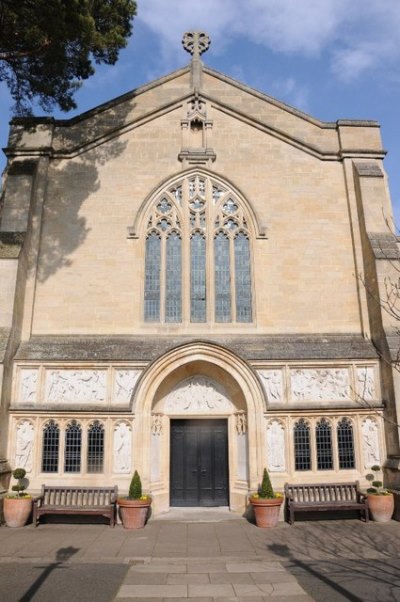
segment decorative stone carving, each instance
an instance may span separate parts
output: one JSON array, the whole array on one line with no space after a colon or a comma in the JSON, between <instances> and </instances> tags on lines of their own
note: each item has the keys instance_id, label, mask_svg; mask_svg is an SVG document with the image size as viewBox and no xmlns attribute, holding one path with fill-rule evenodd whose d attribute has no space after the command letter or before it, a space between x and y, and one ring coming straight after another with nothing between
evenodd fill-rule
<instances>
[{"instance_id":1,"label":"decorative stone carving","mask_svg":"<svg viewBox=\"0 0 400 602\"><path fill-rule=\"evenodd\" d=\"M162 426L163 428L162 419L162 414L152 414L152 428L151 426L152 434L155 435L160 436L162 433Z\"/></svg>"},{"instance_id":2,"label":"decorative stone carving","mask_svg":"<svg viewBox=\"0 0 400 602\"><path fill-rule=\"evenodd\" d=\"M367 418L363 420L362 427L363 454L364 460L364 467L368 469L375 465L380 465L379 437L378 436L378 423L373 419Z\"/></svg>"},{"instance_id":3,"label":"decorative stone carving","mask_svg":"<svg viewBox=\"0 0 400 602\"><path fill-rule=\"evenodd\" d=\"M46 374L46 394L45 398L47 402L104 402L106 399L106 381L107 375L105 370L71 370L62 369L58 370L49 370Z\"/></svg>"},{"instance_id":4,"label":"decorative stone carving","mask_svg":"<svg viewBox=\"0 0 400 602\"><path fill-rule=\"evenodd\" d=\"M15 468L24 468L27 472L31 472L33 461L33 450L34 432L34 428L30 421L26 420L22 420L17 426L16 444L15 461Z\"/></svg>"},{"instance_id":5,"label":"decorative stone carving","mask_svg":"<svg viewBox=\"0 0 400 602\"><path fill-rule=\"evenodd\" d=\"M113 453L113 473L130 473L132 468L132 433L130 425L125 422L120 422L114 426Z\"/></svg>"},{"instance_id":6,"label":"decorative stone carving","mask_svg":"<svg viewBox=\"0 0 400 602\"><path fill-rule=\"evenodd\" d=\"M207 377L201 375L197 375L189 378L180 383L167 397L164 409L166 413L185 414L193 414L232 413L233 407L223 387Z\"/></svg>"},{"instance_id":7,"label":"decorative stone carving","mask_svg":"<svg viewBox=\"0 0 400 602\"><path fill-rule=\"evenodd\" d=\"M278 419L272 419L267 424L267 455L268 469L272 472L281 472L286 470L285 453L285 431L284 426Z\"/></svg>"},{"instance_id":8,"label":"decorative stone carving","mask_svg":"<svg viewBox=\"0 0 400 602\"><path fill-rule=\"evenodd\" d=\"M34 369L22 368L20 371L20 388L18 397L20 402L35 402L37 399L38 373L38 369Z\"/></svg>"},{"instance_id":9,"label":"decorative stone carving","mask_svg":"<svg viewBox=\"0 0 400 602\"><path fill-rule=\"evenodd\" d=\"M276 402L281 402L283 399L283 377L282 370L278 369L272 370L258 370L258 373L261 378L262 385L266 396L267 402L271 403Z\"/></svg>"},{"instance_id":10,"label":"decorative stone carving","mask_svg":"<svg viewBox=\"0 0 400 602\"><path fill-rule=\"evenodd\" d=\"M376 397L375 386L374 373L374 369L371 365L370 367L361 367L357 368L356 372L357 378L357 387L356 385L357 398L362 401L373 401Z\"/></svg>"},{"instance_id":11,"label":"decorative stone carving","mask_svg":"<svg viewBox=\"0 0 400 602\"><path fill-rule=\"evenodd\" d=\"M244 412L240 412L235 415L236 419L236 431L238 435L242 435L246 434L247 430L247 417L245 413Z\"/></svg>"},{"instance_id":12,"label":"decorative stone carving","mask_svg":"<svg viewBox=\"0 0 400 602\"><path fill-rule=\"evenodd\" d=\"M194 31L184 33L182 40L182 44L185 50L195 58L207 51L211 43L209 36L204 32Z\"/></svg>"},{"instance_id":13,"label":"decorative stone carving","mask_svg":"<svg viewBox=\"0 0 400 602\"><path fill-rule=\"evenodd\" d=\"M115 370L114 383L114 398L115 402L128 403L131 401L134 388L141 374L142 370L128 369L123 370Z\"/></svg>"},{"instance_id":14,"label":"decorative stone carving","mask_svg":"<svg viewBox=\"0 0 400 602\"><path fill-rule=\"evenodd\" d=\"M325 368L321 369L297 369L291 370L291 382L292 396L295 401L325 401L350 400L350 381L348 368L336 368L332 369Z\"/></svg>"}]
</instances>

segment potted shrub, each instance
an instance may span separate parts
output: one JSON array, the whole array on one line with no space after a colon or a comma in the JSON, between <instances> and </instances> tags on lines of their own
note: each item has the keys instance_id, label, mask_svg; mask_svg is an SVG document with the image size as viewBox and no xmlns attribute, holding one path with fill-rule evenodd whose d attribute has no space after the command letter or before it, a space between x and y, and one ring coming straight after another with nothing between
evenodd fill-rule
<instances>
[{"instance_id":1,"label":"potted shrub","mask_svg":"<svg viewBox=\"0 0 400 602\"><path fill-rule=\"evenodd\" d=\"M26 470L22 468L17 468L12 472L12 476L19 482L16 485L12 486L12 491L17 493L5 495L3 508L4 518L8 527L21 527L25 525L30 515L32 508L32 496L26 493L25 494L26 484L25 480Z\"/></svg>"},{"instance_id":2,"label":"potted shrub","mask_svg":"<svg viewBox=\"0 0 400 602\"><path fill-rule=\"evenodd\" d=\"M118 498L118 503L120 511L123 527L127 529L136 529L143 528L145 525L149 507L150 507L152 501L151 496L142 493L142 486L140 477L137 471L135 471L130 484L129 493L127 497Z\"/></svg>"},{"instance_id":3,"label":"potted shrub","mask_svg":"<svg viewBox=\"0 0 400 602\"><path fill-rule=\"evenodd\" d=\"M367 488L367 494L368 506L373 519L378 522L386 522L392 519L394 508L394 498L393 494L383 487L383 482L379 480L376 480L378 474L381 470L380 466L375 465L370 468L376 474L367 474L366 479L372 483L372 487Z\"/></svg>"},{"instance_id":4,"label":"potted shrub","mask_svg":"<svg viewBox=\"0 0 400 602\"><path fill-rule=\"evenodd\" d=\"M249 501L253 507L257 526L263 528L275 527L278 522L280 510L283 500L283 495L279 493L274 493L267 469L264 468L262 483L258 490L258 492L251 495Z\"/></svg>"}]
</instances>

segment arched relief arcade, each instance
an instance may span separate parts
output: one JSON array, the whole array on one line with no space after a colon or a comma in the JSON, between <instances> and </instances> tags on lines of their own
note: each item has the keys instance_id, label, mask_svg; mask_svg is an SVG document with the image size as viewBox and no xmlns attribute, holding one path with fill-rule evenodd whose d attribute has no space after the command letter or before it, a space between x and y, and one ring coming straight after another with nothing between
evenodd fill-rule
<instances>
[{"instance_id":1,"label":"arched relief arcade","mask_svg":"<svg viewBox=\"0 0 400 602\"><path fill-rule=\"evenodd\" d=\"M230 352L220 347L203 343L195 343L172 351L153 364L144 376L136 393L135 408L137 464L143 475L145 484L153 493L156 511L165 510L171 505L228 505L233 509L242 509L249 487L256 487L264 462L265 434L262 430L262 417L265 410L262 390L254 374L247 364Z\"/></svg>"}]
</instances>

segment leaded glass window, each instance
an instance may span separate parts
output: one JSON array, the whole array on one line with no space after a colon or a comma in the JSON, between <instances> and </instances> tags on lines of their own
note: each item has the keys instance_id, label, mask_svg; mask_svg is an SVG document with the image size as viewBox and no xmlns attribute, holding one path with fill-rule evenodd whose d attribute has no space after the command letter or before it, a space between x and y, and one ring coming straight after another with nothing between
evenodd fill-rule
<instances>
[{"instance_id":1,"label":"leaded glass window","mask_svg":"<svg viewBox=\"0 0 400 602\"><path fill-rule=\"evenodd\" d=\"M353 427L351 421L346 418L342 418L337 425L337 437L339 461L339 469L351 469L355 467L354 441L353 432Z\"/></svg>"},{"instance_id":2,"label":"leaded glass window","mask_svg":"<svg viewBox=\"0 0 400 602\"><path fill-rule=\"evenodd\" d=\"M161 257L161 239L157 232L152 232L148 237L146 241L146 254L145 277L145 321L159 321L160 317L160 279Z\"/></svg>"},{"instance_id":3,"label":"leaded glass window","mask_svg":"<svg viewBox=\"0 0 400 602\"><path fill-rule=\"evenodd\" d=\"M190 318L191 322L206 322L206 241L204 235L199 232L195 232L191 238L190 251L191 265L190 288L191 294L190 301L191 313Z\"/></svg>"},{"instance_id":4,"label":"leaded glass window","mask_svg":"<svg viewBox=\"0 0 400 602\"><path fill-rule=\"evenodd\" d=\"M42 456L42 472L49 473L58 473L59 451L60 430L58 426L52 419L44 426L43 433Z\"/></svg>"},{"instance_id":5,"label":"leaded glass window","mask_svg":"<svg viewBox=\"0 0 400 602\"><path fill-rule=\"evenodd\" d=\"M181 280L182 272L181 241L180 237L176 232L172 232L166 242L166 277L165 318L165 322L181 322L182 318L182 284Z\"/></svg>"},{"instance_id":6,"label":"leaded glass window","mask_svg":"<svg viewBox=\"0 0 400 602\"><path fill-rule=\"evenodd\" d=\"M315 429L316 441L317 465L317 470L329 470L333 469L332 435L332 431L330 423L323 417L317 424Z\"/></svg>"},{"instance_id":7,"label":"leaded glass window","mask_svg":"<svg viewBox=\"0 0 400 602\"><path fill-rule=\"evenodd\" d=\"M65 448L64 471L72 473L80 472L81 468L81 449L82 437L81 428L78 422L74 420L68 424L65 433Z\"/></svg>"},{"instance_id":8,"label":"leaded glass window","mask_svg":"<svg viewBox=\"0 0 400 602\"><path fill-rule=\"evenodd\" d=\"M145 281L144 292L144 318L145 322L179 323L183 322L202 323L208 321L227 323L233 322L248 323L253 320L250 233L246 216L239 198L229 187L201 173L196 173L167 186L155 196L153 204L145 217L146 235Z\"/></svg>"},{"instance_id":9,"label":"leaded glass window","mask_svg":"<svg viewBox=\"0 0 400 602\"><path fill-rule=\"evenodd\" d=\"M104 455L104 429L101 423L96 420L90 426L88 430L87 459L87 473L103 473Z\"/></svg>"},{"instance_id":10,"label":"leaded glass window","mask_svg":"<svg viewBox=\"0 0 400 602\"><path fill-rule=\"evenodd\" d=\"M231 281L230 258L230 242L228 236L223 232L219 232L214 239L215 284L215 322L231 322Z\"/></svg>"},{"instance_id":11,"label":"leaded glass window","mask_svg":"<svg viewBox=\"0 0 400 602\"><path fill-rule=\"evenodd\" d=\"M294 426L294 440L295 462L295 470L302 471L311 470L311 457L310 434L310 428L304 419L300 419Z\"/></svg>"}]
</instances>

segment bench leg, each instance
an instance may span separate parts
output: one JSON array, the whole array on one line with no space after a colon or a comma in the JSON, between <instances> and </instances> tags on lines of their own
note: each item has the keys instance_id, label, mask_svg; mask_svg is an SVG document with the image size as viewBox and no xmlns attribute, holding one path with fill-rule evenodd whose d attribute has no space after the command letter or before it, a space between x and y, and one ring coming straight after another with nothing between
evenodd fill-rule
<instances>
[{"instance_id":1,"label":"bench leg","mask_svg":"<svg viewBox=\"0 0 400 602\"><path fill-rule=\"evenodd\" d=\"M369 521L369 510L368 506L366 506L364 512L365 522L368 523Z\"/></svg>"},{"instance_id":2,"label":"bench leg","mask_svg":"<svg viewBox=\"0 0 400 602\"><path fill-rule=\"evenodd\" d=\"M38 525L37 508L35 504L34 503L33 512L33 523L34 527L37 527Z\"/></svg>"},{"instance_id":3,"label":"bench leg","mask_svg":"<svg viewBox=\"0 0 400 602\"><path fill-rule=\"evenodd\" d=\"M290 518L289 522L292 526L294 523L294 511L293 507L290 507Z\"/></svg>"}]
</instances>

